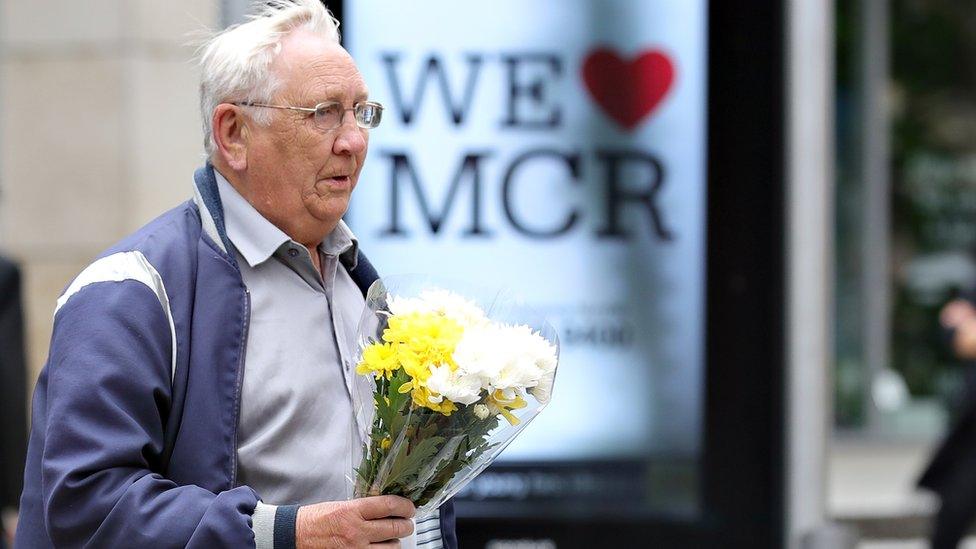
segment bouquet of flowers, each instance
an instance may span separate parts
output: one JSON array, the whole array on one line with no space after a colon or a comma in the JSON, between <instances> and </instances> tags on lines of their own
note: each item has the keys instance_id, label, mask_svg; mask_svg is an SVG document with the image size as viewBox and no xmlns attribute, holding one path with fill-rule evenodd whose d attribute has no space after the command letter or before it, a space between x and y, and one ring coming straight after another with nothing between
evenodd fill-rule
<instances>
[{"instance_id":1,"label":"bouquet of flowers","mask_svg":"<svg viewBox=\"0 0 976 549\"><path fill-rule=\"evenodd\" d=\"M415 278L377 280L367 294L367 304L359 328L359 354L357 372L365 384L354 396L363 443L354 478L354 497L388 494L404 496L418 505L418 517L431 512L479 474L549 402L558 360L558 343L553 329L541 319L497 295L492 295L485 309L474 300Z\"/></svg>"}]
</instances>

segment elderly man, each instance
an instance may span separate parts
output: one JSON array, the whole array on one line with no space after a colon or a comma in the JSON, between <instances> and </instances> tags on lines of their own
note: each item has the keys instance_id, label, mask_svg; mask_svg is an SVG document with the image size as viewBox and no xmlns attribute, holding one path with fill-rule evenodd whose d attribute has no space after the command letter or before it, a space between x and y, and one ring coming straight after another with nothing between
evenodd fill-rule
<instances>
[{"instance_id":1,"label":"elderly man","mask_svg":"<svg viewBox=\"0 0 976 549\"><path fill-rule=\"evenodd\" d=\"M203 49L201 99L209 163L195 174L195 198L157 219L107 251L72 282L57 302L49 359L37 385L17 544L24 547L66 546L121 547L395 547L401 544L425 547L456 546L450 505L415 525L413 504L389 495L348 501L353 445L359 445L352 410L354 336L366 289L377 276L341 219L364 164L369 130L379 123L383 107L367 100L367 89L352 59L338 44L337 23L318 0L269 1L255 19L215 36Z\"/></svg>"}]
</instances>

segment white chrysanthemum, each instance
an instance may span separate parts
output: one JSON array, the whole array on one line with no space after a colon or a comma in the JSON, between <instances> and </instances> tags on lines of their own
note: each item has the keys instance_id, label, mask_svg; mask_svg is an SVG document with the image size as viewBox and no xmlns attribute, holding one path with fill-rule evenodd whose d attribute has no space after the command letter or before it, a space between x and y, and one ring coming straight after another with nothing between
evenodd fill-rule
<instances>
[{"instance_id":1,"label":"white chrysanthemum","mask_svg":"<svg viewBox=\"0 0 976 549\"><path fill-rule=\"evenodd\" d=\"M553 386L555 369L553 369L542 377L537 385L528 389L528 392L534 396L541 404L547 403L551 397L551 391Z\"/></svg>"},{"instance_id":2,"label":"white chrysanthemum","mask_svg":"<svg viewBox=\"0 0 976 549\"><path fill-rule=\"evenodd\" d=\"M447 364L431 367L431 374L426 383L430 390L455 403L468 405L477 402L481 397L482 388L479 379L475 377L459 375L458 371L452 372Z\"/></svg>"},{"instance_id":3,"label":"white chrysanthemum","mask_svg":"<svg viewBox=\"0 0 976 549\"><path fill-rule=\"evenodd\" d=\"M490 411L488 407L484 404L476 404L473 408L473 412L475 416L479 419L484 420L490 415Z\"/></svg>"},{"instance_id":4,"label":"white chrysanthemum","mask_svg":"<svg viewBox=\"0 0 976 549\"><path fill-rule=\"evenodd\" d=\"M490 393L500 390L506 399L524 396L527 390L537 386L545 377L551 379L556 367L556 348L540 335L526 326L510 326L495 324L467 328L455 350L453 357L459 369L453 374L459 381L474 378L478 380L480 387Z\"/></svg>"},{"instance_id":5,"label":"white chrysanthemum","mask_svg":"<svg viewBox=\"0 0 976 549\"><path fill-rule=\"evenodd\" d=\"M419 297L404 297L392 295L388 295L387 301L390 312L394 315L414 313L436 313L452 319L464 327L487 324L488 320L483 310L475 303L455 293L446 290L436 289L428 289L420 292Z\"/></svg>"}]
</instances>

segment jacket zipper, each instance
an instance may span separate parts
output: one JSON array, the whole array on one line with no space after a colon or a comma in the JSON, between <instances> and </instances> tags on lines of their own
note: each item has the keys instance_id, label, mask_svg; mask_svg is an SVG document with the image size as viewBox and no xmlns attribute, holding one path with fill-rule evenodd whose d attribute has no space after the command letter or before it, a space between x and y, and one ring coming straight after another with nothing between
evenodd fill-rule
<instances>
[{"instance_id":1,"label":"jacket zipper","mask_svg":"<svg viewBox=\"0 0 976 549\"><path fill-rule=\"evenodd\" d=\"M238 447L238 435L240 426L241 408L241 400L243 381L251 312L250 307L250 290L245 286L245 313L243 331L235 397L235 423L233 439L232 460L231 488L237 487L238 463L237 465L238 457L237 451Z\"/></svg>"}]
</instances>

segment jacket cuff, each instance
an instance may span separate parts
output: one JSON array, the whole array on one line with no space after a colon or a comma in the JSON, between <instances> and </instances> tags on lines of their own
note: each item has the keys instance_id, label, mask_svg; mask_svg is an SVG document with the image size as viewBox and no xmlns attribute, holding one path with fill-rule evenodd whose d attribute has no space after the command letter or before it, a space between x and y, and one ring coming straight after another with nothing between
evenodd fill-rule
<instances>
[{"instance_id":1,"label":"jacket cuff","mask_svg":"<svg viewBox=\"0 0 976 549\"><path fill-rule=\"evenodd\" d=\"M274 525L278 507L274 505L268 505L258 501L252 516L252 529L254 533L256 549L274 549Z\"/></svg>"},{"instance_id":2,"label":"jacket cuff","mask_svg":"<svg viewBox=\"0 0 976 549\"><path fill-rule=\"evenodd\" d=\"M275 515L274 526L274 549L296 549L296 528L297 514L299 507L298 505L287 505L285 506L279 506Z\"/></svg>"},{"instance_id":3,"label":"jacket cuff","mask_svg":"<svg viewBox=\"0 0 976 549\"><path fill-rule=\"evenodd\" d=\"M299 506L295 505L281 506L269 505L259 501L252 516L252 529L254 533L256 549L294 549L296 545L296 525L297 513Z\"/></svg>"}]
</instances>

